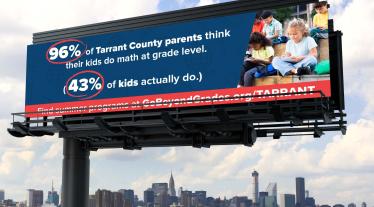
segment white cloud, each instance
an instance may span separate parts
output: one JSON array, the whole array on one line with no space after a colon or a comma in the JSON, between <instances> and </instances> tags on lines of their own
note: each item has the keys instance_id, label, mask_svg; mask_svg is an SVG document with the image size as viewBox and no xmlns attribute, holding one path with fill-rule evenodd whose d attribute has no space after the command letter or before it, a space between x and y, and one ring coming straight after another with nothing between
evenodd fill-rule
<instances>
[{"instance_id":1,"label":"white cloud","mask_svg":"<svg viewBox=\"0 0 374 207\"><path fill-rule=\"evenodd\" d=\"M368 0L352 0L347 6L334 16L335 24L336 29L343 31L343 46L344 64L345 86L346 94L350 95L361 96L367 103L363 111L363 115L366 117L372 117L374 113L374 99L369 90L374 87L374 70L372 70L374 63L374 48L371 46L374 45L374 40L370 35L374 32L374 28L371 26L371 20L374 19L374 1ZM350 105L355 103L346 103Z\"/></svg>"},{"instance_id":2,"label":"white cloud","mask_svg":"<svg viewBox=\"0 0 374 207\"><path fill-rule=\"evenodd\" d=\"M23 112L24 110L25 83L17 79L9 77L2 77L0 83L0 97L2 97L0 100L0 118L7 118L11 119L11 115L9 115L13 112Z\"/></svg>"},{"instance_id":3,"label":"white cloud","mask_svg":"<svg viewBox=\"0 0 374 207\"><path fill-rule=\"evenodd\" d=\"M0 164L0 175L5 176L9 176L12 174L17 172L18 170L25 169L31 164L34 158L35 153L32 151L9 151L4 153L1 157Z\"/></svg>"},{"instance_id":4,"label":"white cloud","mask_svg":"<svg viewBox=\"0 0 374 207\"><path fill-rule=\"evenodd\" d=\"M347 171L354 170L362 172L365 171L374 171L374 151L373 153L374 139L371 137L374 133L374 120L359 120L358 122L349 126L347 133L347 135L342 137L336 136L333 141L327 145L320 163L322 167L329 169L333 171L340 171L342 170Z\"/></svg>"},{"instance_id":5,"label":"white cloud","mask_svg":"<svg viewBox=\"0 0 374 207\"><path fill-rule=\"evenodd\" d=\"M219 3L221 1L217 0L200 0L197 5L198 6L203 6L213 4Z\"/></svg>"},{"instance_id":6,"label":"white cloud","mask_svg":"<svg viewBox=\"0 0 374 207\"><path fill-rule=\"evenodd\" d=\"M175 147L172 147L167 153L158 158L160 160L165 162L169 162L172 163L176 161L177 159L177 151Z\"/></svg>"}]
</instances>

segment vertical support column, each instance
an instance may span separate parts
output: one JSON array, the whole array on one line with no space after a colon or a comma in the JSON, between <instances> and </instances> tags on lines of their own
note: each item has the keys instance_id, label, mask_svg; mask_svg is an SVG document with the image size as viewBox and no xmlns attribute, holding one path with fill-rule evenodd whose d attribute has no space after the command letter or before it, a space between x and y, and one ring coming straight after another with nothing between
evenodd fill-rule
<instances>
[{"instance_id":1,"label":"vertical support column","mask_svg":"<svg viewBox=\"0 0 374 207\"><path fill-rule=\"evenodd\" d=\"M88 207L89 188L89 184L90 164L89 157L90 153L89 150L83 148L82 142L77 140L73 139L64 138L63 147L63 152L64 158L63 158L62 181L62 197L61 201L62 207Z\"/></svg>"}]
</instances>

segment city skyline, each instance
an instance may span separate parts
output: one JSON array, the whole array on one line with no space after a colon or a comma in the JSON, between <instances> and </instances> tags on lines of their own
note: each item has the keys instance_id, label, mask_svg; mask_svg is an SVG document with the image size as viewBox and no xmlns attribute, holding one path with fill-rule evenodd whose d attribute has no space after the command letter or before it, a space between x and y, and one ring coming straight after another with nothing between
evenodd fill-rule
<instances>
[{"instance_id":1,"label":"city skyline","mask_svg":"<svg viewBox=\"0 0 374 207\"><path fill-rule=\"evenodd\" d=\"M104 188L102 189L97 189L94 193L90 192L90 199L98 196L104 196L109 193L115 193L117 192L122 194L124 200L128 199L130 203L130 207L135 207L135 199L143 202L144 206L149 198L138 196L144 194L145 197L146 192L151 191L153 196L156 196L164 193L168 196L182 198L184 193L193 192L197 193L200 192L205 192L204 195L206 198L210 198L226 200L231 200L237 197L245 197L256 207L265 207L263 196L271 197L275 197L275 203L280 207L315 207L307 203L309 198L317 206L322 206L327 207L326 205L337 207L353 207L354 202L350 202L346 204L342 203L318 203L318 198L310 196L310 192L313 192L313 189L305 189L306 178L302 177L295 177L295 188L293 192L277 192L277 182L269 181L266 188L260 189L253 188L255 181L259 186L260 173L255 170L248 173L248 178L252 177L253 180L249 179L248 185L252 186L252 192L247 193L247 195L237 195L230 197L223 196L215 197L209 194L209 189L187 189L180 185L179 189L184 189L181 191L182 195L177 196L175 190L175 185L174 176L171 172L168 182L160 181L162 182L154 182L150 183L149 187L142 192L136 192L131 189L119 189L117 190ZM43 190L32 189L28 189L28 199L17 201L4 196L6 190L0 190L0 207L2 200L12 200L15 202L31 202L36 206L40 204L54 204L59 203L59 199L61 192L54 191L53 180L51 191L48 191L48 195L45 199ZM364 201L360 202L370 207L371 205ZM258 202L255 202L254 196L257 195ZM116 194L114 194L112 199L116 199ZM293 205L289 204L293 199ZM151 203L156 202L154 198ZM174 187L174 191L170 189Z\"/></svg>"}]
</instances>

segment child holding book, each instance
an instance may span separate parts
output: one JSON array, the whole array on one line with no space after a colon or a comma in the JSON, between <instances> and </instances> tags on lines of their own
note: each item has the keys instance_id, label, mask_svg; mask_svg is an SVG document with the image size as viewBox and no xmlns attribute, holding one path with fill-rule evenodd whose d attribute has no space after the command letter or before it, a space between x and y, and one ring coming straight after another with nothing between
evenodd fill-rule
<instances>
[{"instance_id":1,"label":"child holding book","mask_svg":"<svg viewBox=\"0 0 374 207\"><path fill-rule=\"evenodd\" d=\"M274 55L274 50L271 41L262 34L258 32L256 32L251 35L250 40L250 47L252 51L252 56L245 59L245 61L241 72L240 79L238 87L247 86L252 86L255 77L255 73L263 69L268 69L269 65L270 65Z\"/></svg>"},{"instance_id":2,"label":"child holding book","mask_svg":"<svg viewBox=\"0 0 374 207\"><path fill-rule=\"evenodd\" d=\"M327 39L328 37L328 20L329 16L328 11L328 6L327 1L322 1L317 3L316 3L314 8L317 14L313 17L313 28L310 33L311 37L314 38L318 45L319 39Z\"/></svg>"},{"instance_id":3,"label":"child holding book","mask_svg":"<svg viewBox=\"0 0 374 207\"><path fill-rule=\"evenodd\" d=\"M313 70L317 63L317 45L314 39L308 36L308 29L303 19L294 19L289 23L288 30L288 34L290 39L286 45L286 52L284 56L280 57L275 57L272 63L273 67L279 71L283 76L288 75L301 75L310 74L312 70Z\"/></svg>"}]
</instances>

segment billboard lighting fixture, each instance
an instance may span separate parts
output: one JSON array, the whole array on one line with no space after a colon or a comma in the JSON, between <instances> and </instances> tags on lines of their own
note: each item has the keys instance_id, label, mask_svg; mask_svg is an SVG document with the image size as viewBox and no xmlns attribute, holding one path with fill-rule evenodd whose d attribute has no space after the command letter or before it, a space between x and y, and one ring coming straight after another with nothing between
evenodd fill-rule
<instances>
[{"instance_id":1,"label":"billboard lighting fixture","mask_svg":"<svg viewBox=\"0 0 374 207\"><path fill-rule=\"evenodd\" d=\"M273 135L273 139L280 139L281 135L282 137L282 132L280 131L275 131Z\"/></svg>"},{"instance_id":2,"label":"billboard lighting fixture","mask_svg":"<svg viewBox=\"0 0 374 207\"><path fill-rule=\"evenodd\" d=\"M12 129L8 128L7 130L9 134L13 136L18 138L22 138L26 136L27 135L23 133L18 130L14 129Z\"/></svg>"},{"instance_id":3,"label":"billboard lighting fixture","mask_svg":"<svg viewBox=\"0 0 374 207\"><path fill-rule=\"evenodd\" d=\"M314 135L313 133L314 138L319 138L323 135L324 135L323 131L319 128L315 128L314 131Z\"/></svg>"}]
</instances>

